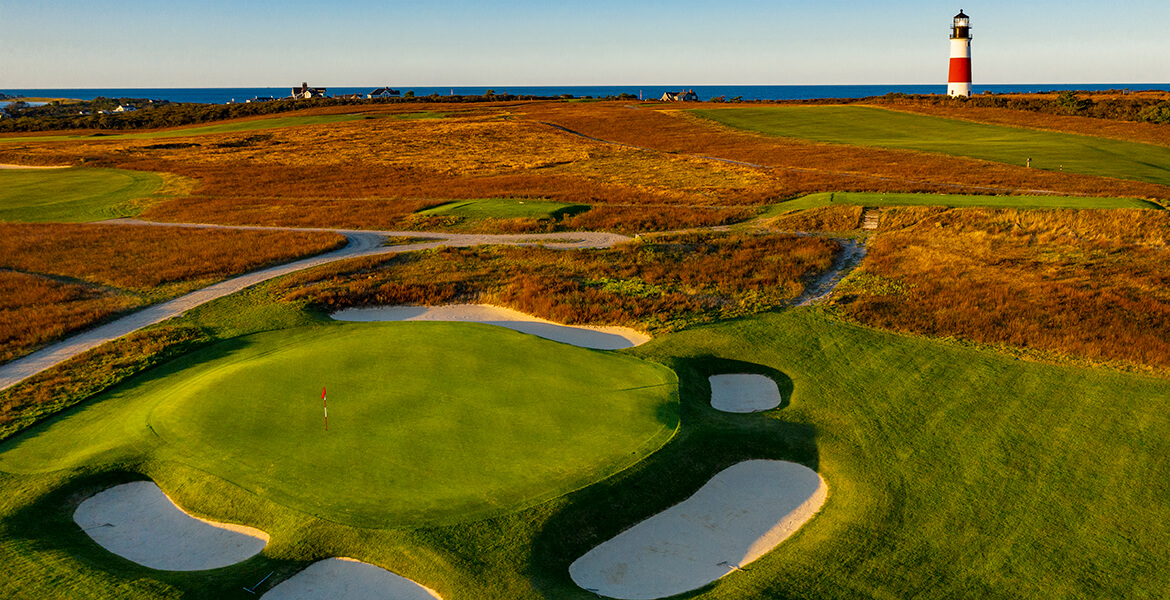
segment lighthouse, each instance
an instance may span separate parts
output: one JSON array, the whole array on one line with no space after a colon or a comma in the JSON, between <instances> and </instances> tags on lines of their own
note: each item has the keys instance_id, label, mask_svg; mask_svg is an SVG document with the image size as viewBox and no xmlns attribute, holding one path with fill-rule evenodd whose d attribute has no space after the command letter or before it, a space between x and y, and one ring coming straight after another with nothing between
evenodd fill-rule
<instances>
[{"instance_id":1,"label":"lighthouse","mask_svg":"<svg viewBox=\"0 0 1170 600\"><path fill-rule=\"evenodd\" d=\"M971 96L971 71L970 52L971 42L969 18L961 9L959 14L954 17L950 39L950 60L948 84L948 96Z\"/></svg>"}]
</instances>

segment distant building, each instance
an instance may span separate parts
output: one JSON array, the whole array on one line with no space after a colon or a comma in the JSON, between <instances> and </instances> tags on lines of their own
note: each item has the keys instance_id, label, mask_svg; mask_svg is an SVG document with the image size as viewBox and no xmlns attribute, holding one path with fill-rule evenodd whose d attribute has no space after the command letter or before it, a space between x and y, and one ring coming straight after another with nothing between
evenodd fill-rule
<instances>
[{"instance_id":1,"label":"distant building","mask_svg":"<svg viewBox=\"0 0 1170 600\"><path fill-rule=\"evenodd\" d=\"M293 98L300 99L320 98L325 97L326 92L326 88L312 88L307 85L307 82L303 82L299 88L293 88L291 93Z\"/></svg>"},{"instance_id":2,"label":"distant building","mask_svg":"<svg viewBox=\"0 0 1170 600\"><path fill-rule=\"evenodd\" d=\"M132 112L137 110L137 108L133 106L129 105L120 105L111 112L119 113Z\"/></svg>"},{"instance_id":3,"label":"distant building","mask_svg":"<svg viewBox=\"0 0 1170 600\"><path fill-rule=\"evenodd\" d=\"M693 90L688 90L685 92L665 92L661 98L661 101L674 102L696 102L700 100Z\"/></svg>"},{"instance_id":4,"label":"distant building","mask_svg":"<svg viewBox=\"0 0 1170 600\"><path fill-rule=\"evenodd\" d=\"M269 102L274 101L274 98L270 96L262 97L257 96L252 99L245 100L245 103L258 103Z\"/></svg>"},{"instance_id":5,"label":"distant building","mask_svg":"<svg viewBox=\"0 0 1170 600\"><path fill-rule=\"evenodd\" d=\"M397 90L387 87L383 87L374 90L367 95L367 98L373 99L382 98L398 97L401 93Z\"/></svg>"}]
</instances>

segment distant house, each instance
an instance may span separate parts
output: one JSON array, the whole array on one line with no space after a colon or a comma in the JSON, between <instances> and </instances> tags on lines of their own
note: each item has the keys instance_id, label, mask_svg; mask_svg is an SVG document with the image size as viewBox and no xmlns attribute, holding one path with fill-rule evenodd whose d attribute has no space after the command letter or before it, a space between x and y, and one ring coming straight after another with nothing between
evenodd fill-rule
<instances>
[{"instance_id":1,"label":"distant house","mask_svg":"<svg viewBox=\"0 0 1170 600\"><path fill-rule=\"evenodd\" d=\"M326 92L326 88L312 88L307 85L307 82L303 82L299 88L293 88L291 93L293 98L300 99L320 98L325 97Z\"/></svg>"},{"instance_id":2,"label":"distant house","mask_svg":"<svg viewBox=\"0 0 1170 600\"><path fill-rule=\"evenodd\" d=\"M274 101L274 98L270 96L262 97L257 96L252 99L245 100L245 103L258 103L269 102Z\"/></svg>"},{"instance_id":3,"label":"distant house","mask_svg":"<svg viewBox=\"0 0 1170 600\"><path fill-rule=\"evenodd\" d=\"M367 98L373 99L382 98L398 97L401 93L397 90L387 87L383 87L374 90L367 95Z\"/></svg>"},{"instance_id":4,"label":"distant house","mask_svg":"<svg viewBox=\"0 0 1170 600\"><path fill-rule=\"evenodd\" d=\"M112 110L113 113L119 113L132 112L137 110L137 108L133 106L129 105L119 105L118 107Z\"/></svg>"},{"instance_id":5,"label":"distant house","mask_svg":"<svg viewBox=\"0 0 1170 600\"><path fill-rule=\"evenodd\" d=\"M693 90L688 90L685 92L667 92L663 94L660 101L677 102L696 102L700 100Z\"/></svg>"},{"instance_id":6,"label":"distant house","mask_svg":"<svg viewBox=\"0 0 1170 600\"><path fill-rule=\"evenodd\" d=\"M353 94L347 94L335 96L335 98L346 100L355 100L362 99L362 95L355 93Z\"/></svg>"}]
</instances>

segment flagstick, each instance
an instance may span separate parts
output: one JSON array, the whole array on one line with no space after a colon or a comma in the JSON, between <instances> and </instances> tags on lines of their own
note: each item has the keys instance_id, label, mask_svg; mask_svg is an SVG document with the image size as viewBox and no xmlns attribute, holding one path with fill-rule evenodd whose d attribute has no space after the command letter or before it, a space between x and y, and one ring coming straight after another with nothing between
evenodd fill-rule
<instances>
[{"instance_id":1,"label":"flagstick","mask_svg":"<svg viewBox=\"0 0 1170 600\"><path fill-rule=\"evenodd\" d=\"M327 410L326 388L323 386L322 394L323 406L324 410L325 430L328 431Z\"/></svg>"}]
</instances>

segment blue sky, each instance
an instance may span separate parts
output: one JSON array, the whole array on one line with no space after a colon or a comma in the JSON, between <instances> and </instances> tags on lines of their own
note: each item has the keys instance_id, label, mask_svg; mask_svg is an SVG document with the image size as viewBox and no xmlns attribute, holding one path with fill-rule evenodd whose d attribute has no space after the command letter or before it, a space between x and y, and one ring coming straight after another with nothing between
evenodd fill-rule
<instances>
[{"instance_id":1,"label":"blue sky","mask_svg":"<svg viewBox=\"0 0 1170 600\"><path fill-rule=\"evenodd\" d=\"M962 4L904 0L883 2L752 0L591 0L572 2L431 0L399 1L209 0L0 0L0 88L145 87L284 87L304 81L323 86L424 86L818 84L926 84L946 82L949 20L962 8L972 17L975 83L1170 83L1170 1L1132 0L1105 2L1039 0L1026 3L992 0Z\"/></svg>"}]
</instances>

